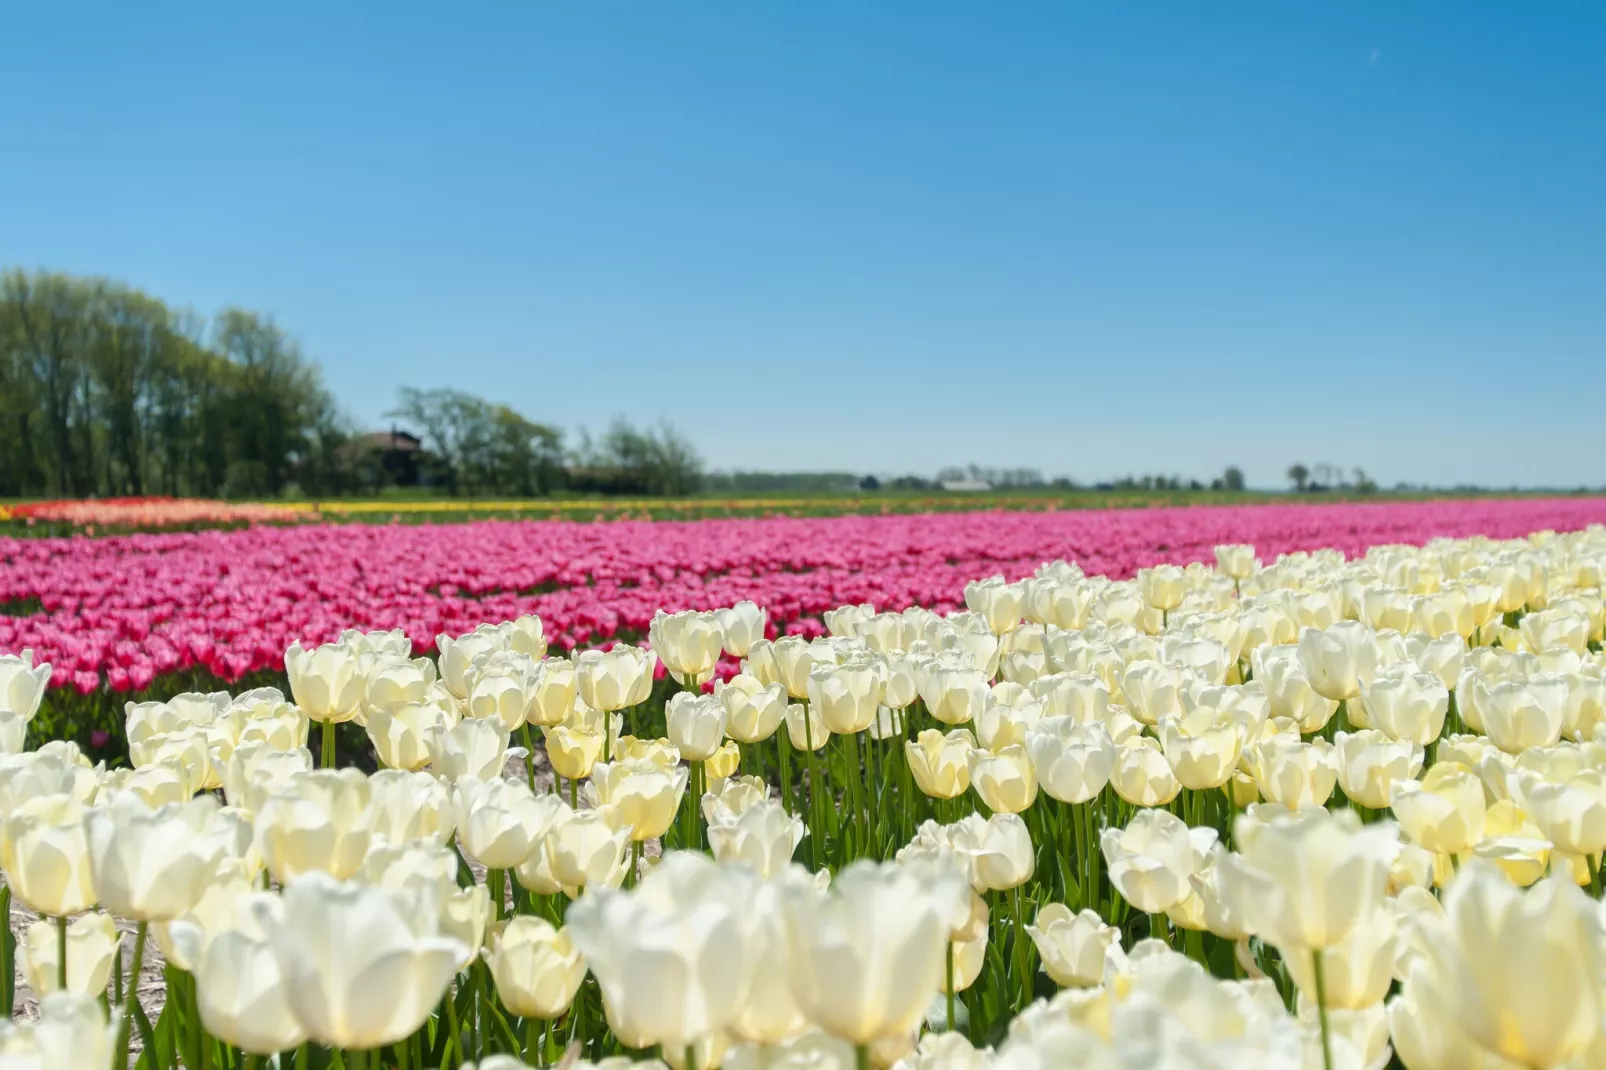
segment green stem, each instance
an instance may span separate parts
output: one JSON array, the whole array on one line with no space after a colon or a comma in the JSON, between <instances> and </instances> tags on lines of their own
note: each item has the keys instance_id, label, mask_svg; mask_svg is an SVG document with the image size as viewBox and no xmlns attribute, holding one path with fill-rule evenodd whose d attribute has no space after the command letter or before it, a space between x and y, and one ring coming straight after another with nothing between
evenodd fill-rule
<instances>
[{"instance_id":1,"label":"green stem","mask_svg":"<svg viewBox=\"0 0 1606 1070\"><path fill-rule=\"evenodd\" d=\"M634 887L639 879L639 870L641 858L642 846L641 841L632 838L631 847L631 862L625 876L626 887Z\"/></svg>"},{"instance_id":2,"label":"green stem","mask_svg":"<svg viewBox=\"0 0 1606 1070\"><path fill-rule=\"evenodd\" d=\"M148 922L140 921L137 927L129 978L121 1002L121 1017L118 1028L117 1042L114 1051L114 1058L121 1059L125 1058L128 1052L132 1022L130 1006L137 998L139 979L142 971L148 934Z\"/></svg>"},{"instance_id":3,"label":"green stem","mask_svg":"<svg viewBox=\"0 0 1606 1070\"><path fill-rule=\"evenodd\" d=\"M953 1032L956 1024L954 983L955 977L955 949L954 940L948 939L946 947L946 1023L948 1032Z\"/></svg>"},{"instance_id":4,"label":"green stem","mask_svg":"<svg viewBox=\"0 0 1606 1070\"><path fill-rule=\"evenodd\" d=\"M56 918L58 963L57 972L58 989L65 992L67 988L67 954L68 922L65 916Z\"/></svg>"},{"instance_id":5,"label":"green stem","mask_svg":"<svg viewBox=\"0 0 1606 1070\"><path fill-rule=\"evenodd\" d=\"M783 724L775 734L777 741L777 755L782 803L790 813L792 809L791 796L790 773L787 751L788 747L787 730Z\"/></svg>"},{"instance_id":6,"label":"green stem","mask_svg":"<svg viewBox=\"0 0 1606 1070\"><path fill-rule=\"evenodd\" d=\"M569 782L569 792L571 809L578 809L578 779L571 779Z\"/></svg>"},{"instance_id":7,"label":"green stem","mask_svg":"<svg viewBox=\"0 0 1606 1070\"><path fill-rule=\"evenodd\" d=\"M501 921L504 913L506 890L506 878L504 870L490 868L487 872L487 887L490 895L493 921Z\"/></svg>"},{"instance_id":8,"label":"green stem","mask_svg":"<svg viewBox=\"0 0 1606 1070\"><path fill-rule=\"evenodd\" d=\"M685 1070L697 1070L696 1051L695 1044L688 1043L685 1047L684 1056L684 1064Z\"/></svg>"},{"instance_id":9,"label":"green stem","mask_svg":"<svg viewBox=\"0 0 1606 1070\"><path fill-rule=\"evenodd\" d=\"M245 1053L243 1063L243 1070L259 1070L261 1063L261 1056L249 1053Z\"/></svg>"},{"instance_id":10,"label":"green stem","mask_svg":"<svg viewBox=\"0 0 1606 1070\"><path fill-rule=\"evenodd\" d=\"M1332 1070L1333 1064L1328 1015L1326 1004L1325 977L1322 951L1318 950L1312 950L1314 982L1315 982L1321 1040L1322 1041L1324 1070Z\"/></svg>"},{"instance_id":11,"label":"green stem","mask_svg":"<svg viewBox=\"0 0 1606 1070\"><path fill-rule=\"evenodd\" d=\"M326 720L321 722L321 735L322 767L326 769L334 768L336 760L335 751L335 741L334 724L330 721Z\"/></svg>"},{"instance_id":12,"label":"green stem","mask_svg":"<svg viewBox=\"0 0 1606 1070\"><path fill-rule=\"evenodd\" d=\"M12 893L8 883L0 886L0 915L4 918L5 928L0 931L0 1006L9 1021L14 1011L15 967L15 939L11 926L11 911Z\"/></svg>"},{"instance_id":13,"label":"green stem","mask_svg":"<svg viewBox=\"0 0 1606 1070\"><path fill-rule=\"evenodd\" d=\"M1017 885L1012 891L1011 898L1013 929L1012 941L1015 954L1019 983L1021 987L1021 1000L1018 1006L1024 1008L1029 1001L1033 986L1029 968L1029 954L1027 946L1027 939L1022 922L1022 886Z\"/></svg>"},{"instance_id":14,"label":"green stem","mask_svg":"<svg viewBox=\"0 0 1606 1070\"><path fill-rule=\"evenodd\" d=\"M859 1045L855 1047L855 1064L856 1070L870 1070L871 1066L870 1050L868 1045Z\"/></svg>"},{"instance_id":15,"label":"green stem","mask_svg":"<svg viewBox=\"0 0 1606 1070\"><path fill-rule=\"evenodd\" d=\"M532 793L536 792L536 781L533 737L527 722L520 727L527 752L525 760L528 782Z\"/></svg>"}]
</instances>

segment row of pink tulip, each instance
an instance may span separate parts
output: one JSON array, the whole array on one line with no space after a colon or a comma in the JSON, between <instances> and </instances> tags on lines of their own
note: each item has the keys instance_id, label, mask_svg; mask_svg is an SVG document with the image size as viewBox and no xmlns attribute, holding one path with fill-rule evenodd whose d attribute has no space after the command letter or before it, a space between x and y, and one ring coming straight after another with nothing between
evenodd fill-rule
<instances>
[{"instance_id":1,"label":"row of pink tulip","mask_svg":"<svg viewBox=\"0 0 1606 1070\"><path fill-rule=\"evenodd\" d=\"M941 611L956 608L965 582L994 572L1017 579L1051 558L1075 560L1088 572L1124 578L1149 565L1210 560L1218 543L1252 543L1266 562L1283 553L1331 546L1353 556L1382 543L1422 543L1439 536L1512 538L1540 529L1575 530L1606 520L1606 499L1572 498L1031 513L1011 512L869 517L735 519L677 523L483 522L418 526L323 525L84 539L0 539L0 615L0 650L31 648L54 667L53 685L138 691L170 671L204 668L228 680L281 665L289 644L328 642L346 628L405 630L417 651L432 650L437 633L460 634L481 623L538 613L557 649L642 638L655 610L708 609L750 599L769 608L772 630L819 635L819 613L839 605L869 602L884 610L919 604Z\"/></svg>"}]
</instances>

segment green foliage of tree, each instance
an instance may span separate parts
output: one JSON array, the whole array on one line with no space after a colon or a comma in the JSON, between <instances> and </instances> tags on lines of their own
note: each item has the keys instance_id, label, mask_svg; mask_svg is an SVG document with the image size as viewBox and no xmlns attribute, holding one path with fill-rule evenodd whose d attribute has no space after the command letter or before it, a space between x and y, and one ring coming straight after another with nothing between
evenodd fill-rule
<instances>
[{"instance_id":1,"label":"green foliage of tree","mask_svg":"<svg viewBox=\"0 0 1606 1070\"><path fill-rule=\"evenodd\" d=\"M278 494L293 486L321 494L338 493L347 483L338 453L350 430L313 364L271 319L238 309L225 310L211 323L121 283L50 272L6 271L0 278L0 496L179 495L228 496Z\"/></svg>"}]
</instances>

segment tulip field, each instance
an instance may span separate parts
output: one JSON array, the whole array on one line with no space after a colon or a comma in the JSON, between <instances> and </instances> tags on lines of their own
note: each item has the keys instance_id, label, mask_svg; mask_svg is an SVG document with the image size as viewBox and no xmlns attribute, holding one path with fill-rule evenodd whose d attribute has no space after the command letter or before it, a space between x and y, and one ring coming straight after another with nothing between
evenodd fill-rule
<instances>
[{"instance_id":1,"label":"tulip field","mask_svg":"<svg viewBox=\"0 0 1606 1070\"><path fill-rule=\"evenodd\" d=\"M0 1070L390 1070L663 1067L744 1070L1542 1070L1606 1070L1606 654L1606 500L1579 499L596 523L521 520L421 526L320 523L128 536L0 539L0 896L11 924L0 936Z\"/></svg>"}]
</instances>

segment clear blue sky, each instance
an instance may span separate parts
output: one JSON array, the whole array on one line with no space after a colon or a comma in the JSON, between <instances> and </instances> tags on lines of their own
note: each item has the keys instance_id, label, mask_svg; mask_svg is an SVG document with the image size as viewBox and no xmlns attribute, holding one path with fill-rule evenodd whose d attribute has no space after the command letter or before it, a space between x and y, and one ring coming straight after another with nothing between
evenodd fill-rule
<instances>
[{"instance_id":1,"label":"clear blue sky","mask_svg":"<svg viewBox=\"0 0 1606 1070\"><path fill-rule=\"evenodd\" d=\"M1606 484L1606 4L1578 2L1103 3L676 1L529 4L15 4L0 27L0 262L112 276L207 314L231 303L272 312L301 342L354 415L377 424L399 385L449 385L501 399L562 427L672 418L715 466L931 471L945 463L1029 465L1087 480L1155 470L1207 477L1236 461L1256 485L1278 485L1290 461L1361 465L1381 480Z\"/></svg>"}]
</instances>

